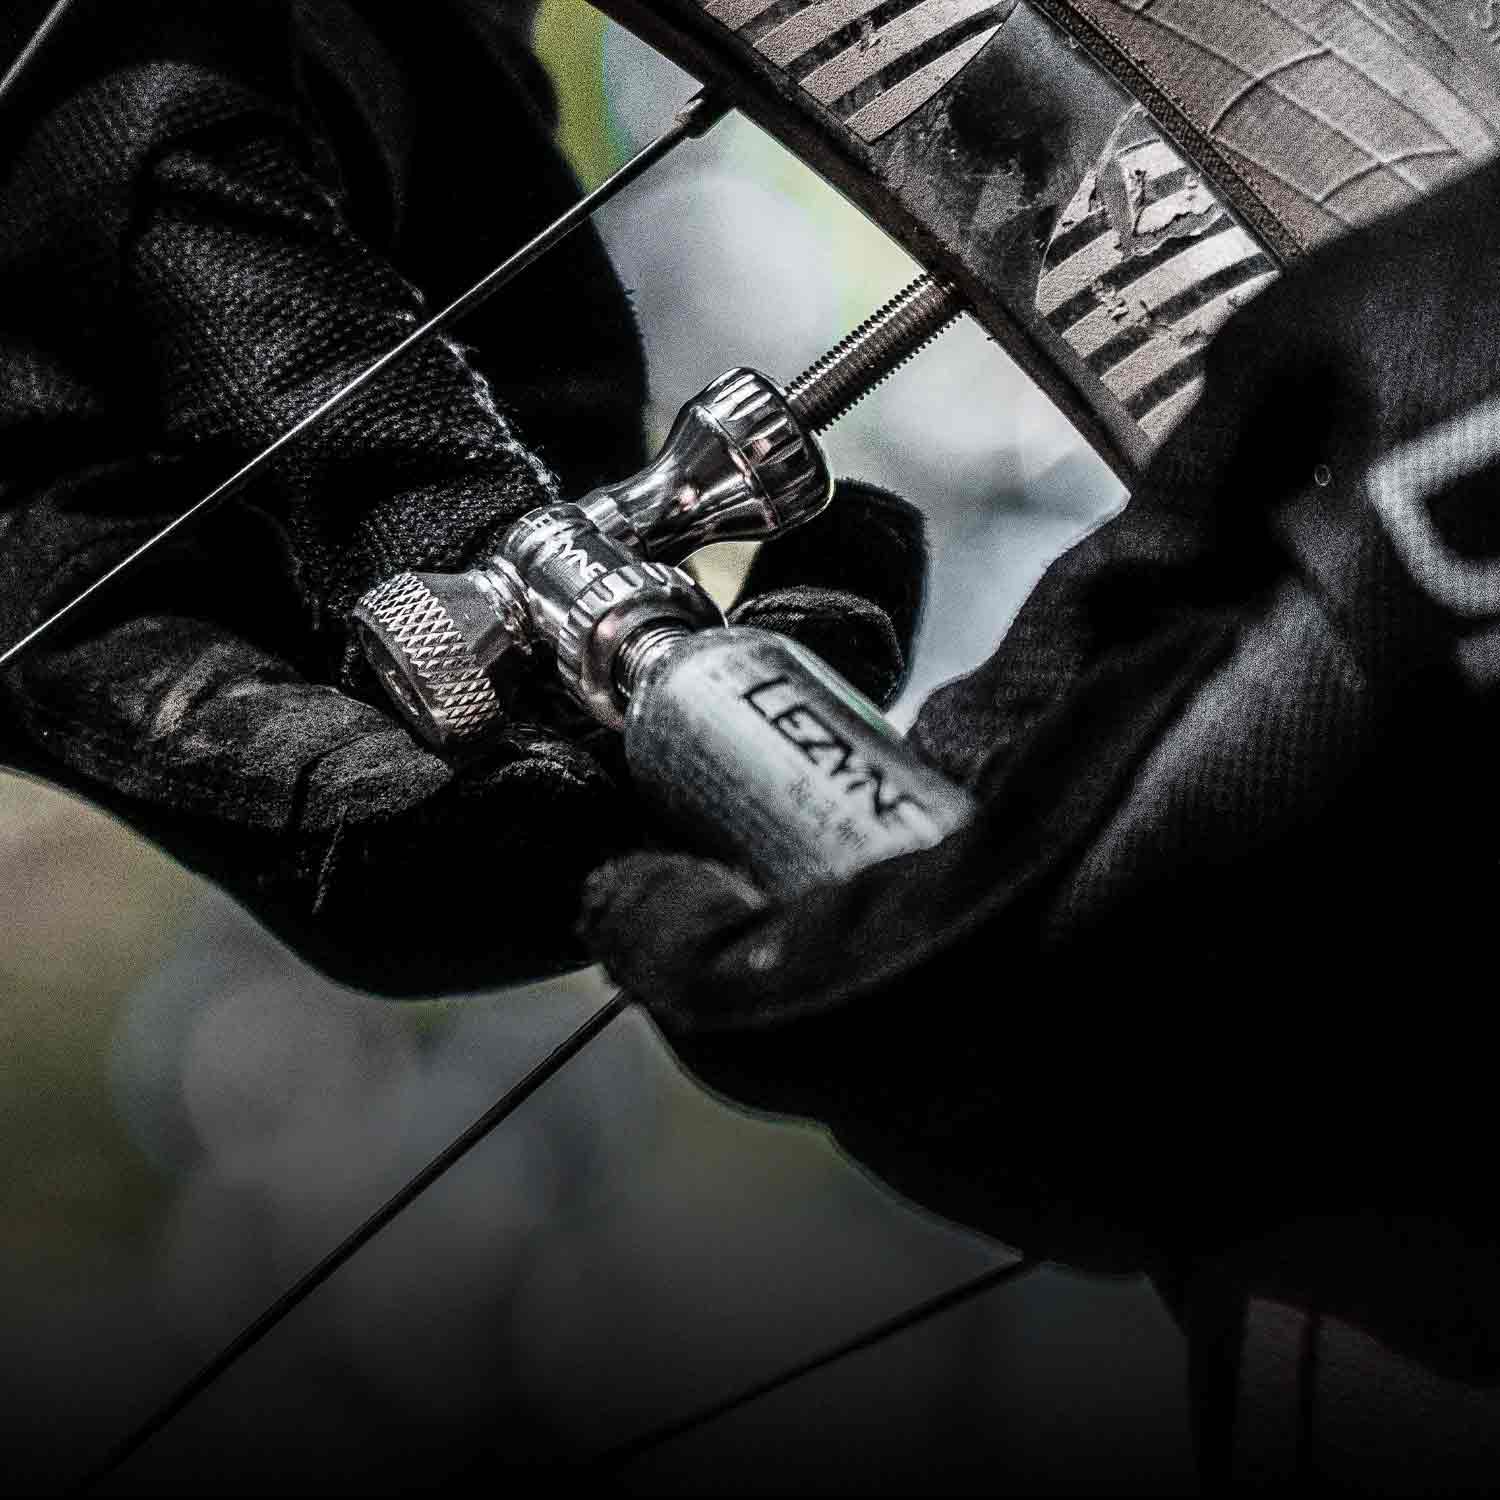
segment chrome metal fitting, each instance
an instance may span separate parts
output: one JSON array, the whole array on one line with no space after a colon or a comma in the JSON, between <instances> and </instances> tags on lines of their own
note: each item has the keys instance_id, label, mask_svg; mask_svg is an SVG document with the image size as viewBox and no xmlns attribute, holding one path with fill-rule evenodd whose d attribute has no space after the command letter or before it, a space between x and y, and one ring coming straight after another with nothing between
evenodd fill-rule
<instances>
[{"instance_id":1,"label":"chrome metal fitting","mask_svg":"<svg viewBox=\"0 0 1500 1500\"><path fill-rule=\"evenodd\" d=\"M367 657L403 717L422 740L446 754L481 745L503 721L517 686L530 665L530 632L521 583L507 566L493 566L454 574L401 572L365 594L353 610L353 621Z\"/></svg>"},{"instance_id":2,"label":"chrome metal fitting","mask_svg":"<svg viewBox=\"0 0 1500 1500\"><path fill-rule=\"evenodd\" d=\"M511 568L524 589L529 626L541 639L554 646L576 598L599 578L639 559L623 544L603 534L578 505L570 503L541 508L525 514L506 531L495 565Z\"/></svg>"},{"instance_id":3,"label":"chrome metal fitting","mask_svg":"<svg viewBox=\"0 0 1500 1500\"><path fill-rule=\"evenodd\" d=\"M629 563L594 581L573 603L556 641L557 664L562 680L577 701L599 722L622 731L627 700L622 674L618 670L620 653L645 630L671 625L691 631L720 627L726 623L720 609L691 577L676 567L650 562Z\"/></svg>"},{"instance_id":4,"label":"chrome metal fitting","mask_svg":"<svg viewBox=\"0 0 1500 1500\"><path fill-rule=\"evenodd\" d=\"M523 676L533 668L537 646L551 647L562 683L586 710L609 727L622 728L626 694L617 684L617 654L640 631L669 624L692 630L724 625L723 614L693 579L674 566L636 560L625 547L602 534L577 505L567 504L530 511L508 530L498 553L481 566L456 574L401 573L364 595L352 616L367 656L405 719L423 740L447 754L478 747L502 725Z\"/></svg>"},{"instance_id":5,"label":"chrome metal fitting","mask_svg":"<svg viewBox=\"0 0 1500 1500\"><path fill-rule=\"evenodd\" d=\"M822 446L800 420L781 388L762 373L736 368L718 378L682 409L656 461L621 484L595 489L580 502L581 511L607 536L639 556L675 564L709 542L768 538L813 518L829 503L834 488Z\"/></svg>"},{"instance_id":6,"label":"chrome metal fitting","mask_svg":"<svg viewBox=\"0 0 1500 1500\"><path fill-rule=\"evenodd\" d=\"M676 567L641 560L622 542L603 533L580 505L565 504L530 512L511 526L502 543L499 565L507 565L523 586L533 636L552 647L561 681L578 703L601 723L622 729L624 698L615 685L615 655L630 636L653 623L674 622L695 630L724 624L723 615L695 581Z\"/></svg>"},{"instance_id":7,"label":"chrome metal fitting","mask_svg":"<svg viewBox=\"0 0 1500 1500\"><path fill-rule=\"evenodd\" d=\"M785 391L761 373L740 367L721 376L682 409L657 460L631 479L593 491L580 503L542 507L517 519L488 563L461 575L401 574L364 597L353 615L368 655L404 717L425 741L448 752L479 743L501 723L536 642L553 648L562 682L598 721L620 730L631 685L668 647L672 630L695 631L724 624L722 614L694 581L671 565L711 542L769 538L814 518L832 500L833 482L816 432L833 421L958 315L952 288L922 277ZM625 649L648 630L661 648L645 655Z\"/></svg>"}]
</instances>

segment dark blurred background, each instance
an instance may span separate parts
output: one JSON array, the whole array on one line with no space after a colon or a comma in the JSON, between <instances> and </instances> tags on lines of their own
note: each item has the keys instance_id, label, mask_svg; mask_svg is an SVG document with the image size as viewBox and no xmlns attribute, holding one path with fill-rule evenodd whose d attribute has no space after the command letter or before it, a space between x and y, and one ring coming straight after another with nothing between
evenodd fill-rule
<instances>
[{"instance_id":1,"label":"dark blurred background","mask_svg":"<svg viewBox=\"0 0 1500 1500\"><path fill-rule=\"evenodd\" d=\"M224 898L103 814L38 782L0 776L0 1312L0 1485L17 1492L64 1486L611 992L597 971L467 999L396 1006L329 985ZM805 1124L748 1118L697 1088L646 1021L633 1014L591 1049L115 1478L118 1488L394 1490L497 1481L522 1467L589 1455L736 1389L941 1290L1012 1252L906 1208ZM1167 1491L1191 1488L1183 1347L1149 1283L1042 1267L956 1312L786 1389L616 1472L614 1482L645 1491ZM635 299L652 366L657 437L686 397L732 363L789 378L916 272L904 254L763 134L734 118L608 211L602 227ZM903 492L930 517L934 581L913 681L895 716L904 725L930 688L983 659L1046 562L1124 501L1117 482L979 328L965 324L879 393L829 439L836 468ZM544 0L536 40L561 92L563 143L589 184L662 128L693 82L576 0ZM711 587L731 593L747 554L729 546L698 562Z\"/></svg>"}]
</instances>

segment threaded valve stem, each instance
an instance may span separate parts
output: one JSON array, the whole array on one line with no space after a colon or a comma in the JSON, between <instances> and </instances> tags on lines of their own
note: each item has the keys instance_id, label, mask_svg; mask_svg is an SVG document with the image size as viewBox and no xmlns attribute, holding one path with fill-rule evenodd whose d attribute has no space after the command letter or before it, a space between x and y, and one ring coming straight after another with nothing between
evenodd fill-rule
<instances>
[{"instance_id":1,"label":"threaded valve stem","mask_svg":"<svg viewBox=\"0 0 1500 1500\"><path fill-rule=\"evenodd\" d=\"M806 430L816 433L828 429L953 322L963 310L955 287L924 273L796 379L787 389L788 405Z\"/></svg>"}]
</instances>

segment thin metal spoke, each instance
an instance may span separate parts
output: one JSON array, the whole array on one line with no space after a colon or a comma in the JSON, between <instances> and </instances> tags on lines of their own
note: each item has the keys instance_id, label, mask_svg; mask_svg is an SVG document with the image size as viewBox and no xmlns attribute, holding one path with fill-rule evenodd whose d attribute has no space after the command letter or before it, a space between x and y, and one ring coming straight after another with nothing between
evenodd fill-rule
<instances>
[{"instance_id":1,"label":"thin metal spoke","mask_svg":"<svg viewBox=\"0 0 1500 1500\"><path fill-rule=\"evenodd\" d=\"M599 1008L392 1196L284 1292L119 1443L75 1486L77 1494L90 1491L125 1463L190 1404L271 1333L310 1296L572 1060L633 1003L623 991Z\"/></svg>"},{"instance_id":2,"label":"thin metal spoke","mask_svg":"<svg viewBox=\"0 0 1500 1500\"><path fill-rule=\"evenodd\" d=\"M1011 1281L1040 1264L1036 1261L1023 1258L989 1269L955 1287L911 1307L734 1394L715 1401L601 1453L591 1460L589 1467L613 1470L793 1383L955 1309Z\"/></svg>"},{"instance_id":3,"label":"thin metal spoke","mask_svg":"<svg viewBox=\"0 0 1500 1500\"><path fill-rule=\"evenodd\" d=\"M0 80L0 105L4 105L5 100L45 46L75 0L57 0Z\"/></svg>"},{"instance_id":4,"label":"thin metal spoke","mask_svg":"<svg viewBox=\"0 0 1500 1500\"><path fill-rule=\"evenodd\" d=\"M584 224L603 205L661 161L684 141L701 136L729 111L729 105L705 91L695 96L677 115L671 127L515 253L341 387L236 471L0 654L0 669L6 668L152 553L243 489L284 450L410 352L484 303L506 284Z\"/></svg>"},{"instance_id":5,"label":"thin metal spoke","mask_svg":"<svg viewBox=\"0 0 1500 1500\"><path fill-rule=\"evenodd\" d=\"M76 1484L74 1493L87 1493L111 1476L262 1341L327 1281L605 1031L634 1002L622 991L593 1013L412 1178L304 1274L180 1386ZM954 1310L1019 1277L1038 1263L1024 1258L988 1269L952 1288L874 1324L743 1389L654 1428L589 1460L589 1467L613 1470L804 1378Z\"/></svg>"}]
</instances>

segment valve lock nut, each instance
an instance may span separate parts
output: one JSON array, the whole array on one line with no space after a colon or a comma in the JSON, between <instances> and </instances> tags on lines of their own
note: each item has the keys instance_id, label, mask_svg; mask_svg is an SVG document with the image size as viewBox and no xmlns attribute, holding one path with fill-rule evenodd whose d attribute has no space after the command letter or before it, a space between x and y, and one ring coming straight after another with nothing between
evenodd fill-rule
<instances>
[{"instance_id":1,"label":"valve lock nut","mask_svg":"<svg viewBox=\"0 0 1500 1500\"><path fill-rule=\"evenodd\" d=\"M832 497L833 486L826 458L816 438L799 422L785 394L768 377L749 369L734 369L717 379L682 409L656 461L622 483L595 490L579 504L584 514L607 536L634 553L664 563L678 563L698 548L719 541L767 538L799 525L821 512Z\"/></svg>"}]
</instances>

